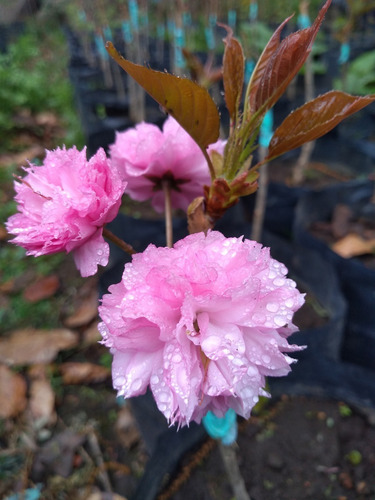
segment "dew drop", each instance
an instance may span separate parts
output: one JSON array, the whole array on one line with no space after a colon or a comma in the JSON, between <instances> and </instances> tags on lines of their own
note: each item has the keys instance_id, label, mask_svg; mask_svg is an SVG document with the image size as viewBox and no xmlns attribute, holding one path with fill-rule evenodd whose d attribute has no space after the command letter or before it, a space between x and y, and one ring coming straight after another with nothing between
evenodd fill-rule
<instances>
[{"instance_id":1,"label":"dew drop","mask_svg":"<svg viewBox=\"0 0 375 500\"><path fill-rule=\"evenodd\" d=\"M167 405L163 403L159 403L158 406L158 407L161 412L165 412L167 409Z\"/></svg>"},{"instance_id":2,"label":"dew drop","mask_svg":"<svg viewBox=\"0 0 375 500\"><path fill-rule=\"evenodd\" d=\"M121 376L119 376L115 378L113 382L115 387L121 387L125 385L126 381L125 377Z\"/></svg>"},{"instance_id":3,"label":"dew drop","mask_svg":"<svg viewBox=\"0 0 375 500\"><path fill-rule=\"evenodd\" d=\"M269 364L271 360L270 356L266 355L262 355L262 361L267 365Z\"/></svg>"},{"instance_id":4,"label":"dew drop","mask_svg":"<svg viewBox=\"0 0 375 500\"><path fill-rule=\"evenodd\" d=\"M252 396L253 392L251 388L249 387L245 387L241 392L241 396L244 398L250 398Z\"/></svg>"},{"instance_id":5,"label":"dew drop","mask_svg":"<svg viewBox=\"0 0 375 500\"><path fill-rule=\"evenodd\" d=\"M274 285L278 287L280 287L284 285L285 283L285 278L277 277L273 282Z\"/></svg>"},{"instance_id":6,"label":"dew drop","mask_svg":"<svg viewBox=\"0 0 375 500\"><path fill-rule=\"evenodd\" d=\"M204 351L210 352L214 351L221 345L222 341L220 337L212 335L205 339L202 343L202 347Z\"/></svg>"},{"instance_id":7,"label":"dew drop","mask_svg":"<svg viewBox=\"0 0 375 500\"><path fill-rule=\"evenodd\" d=\"M158 384L160 379L159 378L155 373L154 376L153 374L150 380L151 383L156 385L157 384Z\"/></svg>"},{"instance_id":8,"label":"dew drop","mask_svg":"<svg viewBox=\"0 0 375 500\"><path fill-rule=\"evenodd\" d=\"M277 325L280 326L284 326L286 323L285 317L278 315L280 316L275 316L274 320Z\"/></svg>"},{"instance_id":9,"label":"dew drop","mask_svg":"<svg viewBox=\"0 0 375 500\"><path fill-rule=\"evenodd\" d=\"M157 397L158 401L162 402L163 403L167 403L169 400L170 399L168 394L165 392L160 392Z\"/></svg>"},{"instance_id":10,"label":"dew drop","mask_svg":"<svg viewBox=\"0 0 375 500\"><path fill-rule=\"evenodd\" d=\"M258 370L254 367L251 365L250 365L247 370L247 375L251 377L252 377L258 374Z\"/></svg>"},{"instance_id":11,"label":"dew drop","mask_svg":"<svg viewBox=\"0 0 375 500\"><path fill-rule=\"evenodd\" d=\"M266 305L266 309L270 312L277 312L279 308L279 304L278 304L275 302L271 302Z\"/></svg>"},{"instance_id":12,"label":"dew drop","mask_svg":"<svg viewBox=\"0 0 375 500\"><path fill-rule=\"evenodd\" d=\"M132 391L139 391L142 386L142 380L140 379L135 379L131 385L131 386Z\"/></svg>"},{"instance_id":13,"label":"dew drop","mask_svg":"<svg viewBox=\"0 0 375 500\"><path fill-rule=\"evenodd\" d=\"M180 363L182 359L181 355L178 353L177 353L173 355L172 360L175 363Z\"/></svg>"},{"instance_id":14,"label":"dew drop","mask_svg":"<svg viewBox=\"0 0 375 500\"><path fill-rule=\"evenodd\" d=\"M270 270L269 273L268 277L270 278L268 279L272 279L276 278L277 275L275 271L274 270Z\"/></svg>"}]
</instances>

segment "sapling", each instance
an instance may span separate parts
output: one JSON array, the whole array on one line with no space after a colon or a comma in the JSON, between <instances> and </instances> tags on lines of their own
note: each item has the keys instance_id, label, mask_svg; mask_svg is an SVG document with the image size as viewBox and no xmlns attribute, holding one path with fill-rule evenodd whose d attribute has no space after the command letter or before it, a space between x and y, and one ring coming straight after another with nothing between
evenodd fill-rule
<instances>
[{"instance_id":1,"label":"sapling","mask_svg":"<svg viewBox=\"0 0 375 500\"><path fill-rule=\"evenodd\" d=\"M301 184L304 179L306 170L312 153L314 148L315 142L313 141L309 141L302 145L300 154L293 169L293 184L297 185ZM304 68L305 69L304 76L304 94L306 103L314 98L314 75L313 68L312 53L310 53L306 60ZM302 0L299 5L300 12L298 20L299 29L305 29L310 26L309 7L309 1L305 0Z\"/></svg>"},{"instance_id":2,"label":"sapling","mask_svg":"<svg viewBox=\"0 0 375 500\"><path fill-rule=\"evenodd\" d=\"M190 80L135 64L121 57L111 42L106 43L108 52L170 115L162 132L145 123L125 133L128 141L123 161L117 157L119 143L113 146L109 160L102 149L90 160L74 148L48 152L43 166L30 165L25 176L16 183L18 212L7 221L8 232L15 236L14 241L34 256L61 251L71 252L83 276L95 274L98 266L107 264L109 250L104 226L116 216L124 192L139 199L151 198L156 208L162 209L166 198L187 210L189 235L170 246L158 247L151 244L142 252L136 253L126 265L120 282L110 287L99 309L103 342L111 351L113 383L120 396L127 398L144 394L149 386L159 409L170 423L181 427L193 421L200 422L210 412L223 421L231 411L248 419L260 395L270 396L265 389L266 376L286 376L295 360L289 354L301 350L301 346L289 344L288 339L297 329L293 323L293 314L305 301L294 281L288 278L286 266L272 258L268 249L253 241L241 238L228 238L214 229L216 221L242 197L257 191L259 169L266 163L288 151L323 135L345 118L375 100L375 96L354 97L339 91L331 91L307 103L289 115L273 134L265 158L254 164L252 160L261 123L305 62L331 0L327 0L312 26L280 39L281 32L289 18L275 31L260 57L247 87L243 107L244 57L241 45L228 26L223 61L223 76L225 99L230 118L230 132L225 146L219 142L220 117L216 105L206 90ZM236 438L233 428L229 428L226 443ZM187 187L201 182L199 192ZM168 180L168 193L163 189Z\"/></svg>"}]
</instances>

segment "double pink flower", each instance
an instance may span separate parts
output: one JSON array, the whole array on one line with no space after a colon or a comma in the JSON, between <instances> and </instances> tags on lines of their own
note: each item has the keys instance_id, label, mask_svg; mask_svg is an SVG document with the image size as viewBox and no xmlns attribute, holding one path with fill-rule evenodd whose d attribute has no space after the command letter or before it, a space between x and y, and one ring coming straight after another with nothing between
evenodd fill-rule
<instances>
[{"instance_id":1,"label":"double pink flower","mask_svg":"<svg viewBox=\"0 0 375 500\"><path fill-rule=\"evenodd\" d=\"M135 254L132 263L126 264L121 282L111 286L99 309L102 322L99 327L105 343L113 354L113 383L119 394L127 398L140 395L150 386L159 409L171 423L187 424L192 420L199 422L209 410L222 417L229 407L247 419L260 394L265 395L265 376L282 376L288 374L292 360L288 352L300 350L298 346L288 344L287 337L297 329L292 322L293 313L302 305L304 299L292 280L286 278L286 266L271 258L268 249L253 241L224 237L221 233L213 231L206 236L202 233L191 235L176 243L173 248L158 248L151 245L141 254Z\"/></svg>"},{"instance_id":2,"label":"double pink flower","mask_svg":"<svg viewBox=\"0 0 375 500\"><path fill-rule=\"evenodd\" d=\"M9 218L7 225L8 232L16 237L11 241L26 249L28 255L39 256L63 251L72 253L77 266L83 277L96 274L98 265L107 265L109 256L109 245L102 237L103 225L111 221L117 215L126 183L120 177L117 171L108 160L102 148L87 162L86 149L79 151L74 147L70 149L58 148L53 151L47 151L44 164L40 166L31 165L25 169L27 176L15 183L16 199L19 212Z\"/></svg>"}]
</instances>

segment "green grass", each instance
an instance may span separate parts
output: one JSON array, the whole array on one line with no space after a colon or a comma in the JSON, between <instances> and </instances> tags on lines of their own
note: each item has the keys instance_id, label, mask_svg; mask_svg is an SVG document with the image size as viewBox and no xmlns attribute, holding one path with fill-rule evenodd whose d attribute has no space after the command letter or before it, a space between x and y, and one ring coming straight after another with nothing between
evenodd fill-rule
<instances>
[{"instance_id":1,"label":"green grass","mask_svg":"<svg viewBox=\"0 0 375 500\"><path fill-rule=\"evenodd\" d=\"M19 140L20 130L14 125L13 118L23 109L34 115L43 112L54 112L62 126L60 135L52 138L54 147L64 144L69 148L75 143L79 149L83 146L83 137L78 116L74 107L73 92L68 76L68 51L64 35L55 21L44 19L43 23L33 18L19 38L9 45L7 53L0 55L0 103L0 154L8 154L26 149L29 145ZM0 295L0 333L23 327L52 328L60 325L59 312L64 302L63 291L50 298L34 303L27 302L18 287L7 292L4 285L18 279L22 280L22 276L27 273L31 280L56 272L66 257L61 254L39 257L27 257L24 249L5 241L0 241L0 286L4 287ZM9 217L18 210L14 199L13 174L22 175L22 171L15 163L0 167L0 224L4 224ZM25 278L25 286L30 282Z\"/></svg>"},{"instance_id":2,"label":"green grass","mask_svg":"<svg viewBox=\"0 0 375 500\"><path fill-rule=\"evenodd\" d=\"M10 44L6 53L0 55L0 101L2 105L0 109L0 150L5 149L9 150L14 132L14 125L13 118L21 109L25 109L34 114L45 111L52 111L58 115L67 131L62 140L68 146L75 144L82 146L82 134L78 117L74 109L73 92L68 77L67 69L68 65L68 52L64 36L60 29L53 24L50 26L34 22L29 24L24 34L19 37L14 43Z\"/></svg>"}]
</instances>

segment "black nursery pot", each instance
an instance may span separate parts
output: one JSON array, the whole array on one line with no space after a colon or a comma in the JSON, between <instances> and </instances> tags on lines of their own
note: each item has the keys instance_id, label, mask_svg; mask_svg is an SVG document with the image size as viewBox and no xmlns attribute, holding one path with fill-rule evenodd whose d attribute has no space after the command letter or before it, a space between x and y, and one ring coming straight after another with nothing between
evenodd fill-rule
<instances>
[{"instance_id":1,"label":"black nursery pot","mask_svg":"<svg viewBox=\"0 0 375 500\"><path fill-rule=\"evenodd\" d=\"M358 259L344 259L330 249L325 242L314 237L309 230L313 223L319 221L329 221L336 205L342 203L348 205L354 214L359 216L373 213L375 217L375 207L370 201L374 191L374 183L369 181L354 181L329 187L320 191L311 191L301 198L297 204L294 225L294 240L300 246L306 249L312 249L320 254L322 260L332 265L338 279L340 290L343 295L347 305L346 320L340 350L340 356L343 364L349 363L363 371L361 379L372 391L370 395L371 404L375 407L375 390L373 383L375 372L375 270L365 267Z\"/></svg>"},{"instance_id":2,"label":"black nursery pot","mask_svg":"<svg viewBox=\"0 0 375 500\"><path fill-rule=\"evenodd\" d=\"M317 395L341 399L353 405L375 407L375 388L373 384L375 372L375 272L365 268L361 263L346 260L334 254L325 243L316 239L308 230L311 224L318 220L329 220L336 202L348 203L357 210L367 211L371 209L368 204L373 191L373 183L356 181L318 191L301 188L293 188L273 183L269 185L262 243L270 247L272 256L286 265L289 271L289 276L312 295L328 314L328 321L318 327L306 328L292 336L291 343L307 346L306 350L292 355L299 360L287 377L269 378L272 395L290 394ZM251 220L254 206L254 197L247 197L242 203L246 220Z\"/></svg>"}]
</instances>

